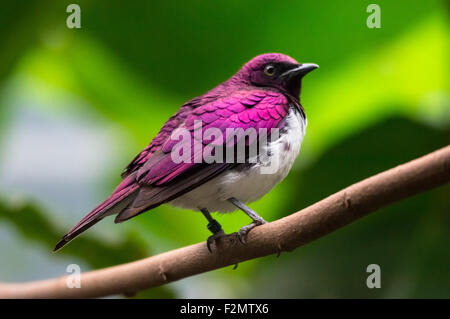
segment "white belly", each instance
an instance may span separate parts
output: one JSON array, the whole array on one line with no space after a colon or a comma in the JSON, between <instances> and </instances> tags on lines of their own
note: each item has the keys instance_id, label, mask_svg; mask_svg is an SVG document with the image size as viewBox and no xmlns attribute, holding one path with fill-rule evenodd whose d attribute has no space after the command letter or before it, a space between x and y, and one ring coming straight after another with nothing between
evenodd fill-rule
<instances>
[{"instance_id":1,"label":"white belly","mask_svg":"<svg viewBox=\"0 0 450 319\"><path fill-rule=\"evenodd\" d=\"M268 147L272 165L271 169L263 168L261 164L256 163L246 169L234 169L223 173L202 185L168 203L185 209L198 210L201 208L205 208L212 212L225 213L235 211L237 208L226 200L232 196L245 203L253 202L259 199L267 193L277 184L285 178L290 170L299 152L302 141L305 133L306 123L297 112L290 110L286 120L286 124L289 129L285 133L281 132L279 139L271 142Z\"/></svg>"}]
</instances>

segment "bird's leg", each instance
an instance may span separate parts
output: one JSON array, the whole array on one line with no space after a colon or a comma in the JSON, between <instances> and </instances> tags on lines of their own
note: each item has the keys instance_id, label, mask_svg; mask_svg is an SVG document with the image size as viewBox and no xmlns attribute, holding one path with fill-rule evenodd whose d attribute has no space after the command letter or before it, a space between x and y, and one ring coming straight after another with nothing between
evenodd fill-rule
<instances>
[{"instance_id":1,"label":"bird's leg","mask_svg":"<svg viewBox=\"0 0 450 319\"><path fill-rule=\"evenodd\" d=\"M252 219L252 223L248 225L244 226L239 230L238 235L239 240L244 244L246 243L246 237L249 231L255 227L266 223L267 222L254 211L243 203L237 199L233 197L232 197L227 200L229 201L245 213Z\"/></svg>"},{"instance_id":2,"label":"bird's leg","mask_svg":"<svg viewBox=\"0 0 450 319\"><path fill-rule=\"evenodd\" d=\"M202 208L201 211L208 221L209 222L207 226L208 230L210 230L211 231L213 235L209 236L207 240L207 247L210 252L212 252L211 248L211 244L217 239L221 237L226 235L222 229L221 225L214 219L212 217L210 213L206 208Z\"/></svg>"}]
</instances>

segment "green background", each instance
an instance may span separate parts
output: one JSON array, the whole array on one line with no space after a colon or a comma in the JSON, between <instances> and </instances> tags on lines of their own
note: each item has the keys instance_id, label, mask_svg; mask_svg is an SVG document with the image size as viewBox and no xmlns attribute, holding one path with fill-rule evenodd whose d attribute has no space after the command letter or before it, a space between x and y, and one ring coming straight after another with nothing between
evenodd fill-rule
<instances>
[{"instance_id":1,"label":"green background","mask_svg":"<svg viewBox=\"0 0 450 319\"><path fill-rule=\"evenodd\" d=\"M368 1L187 1L183 2L141 1L77 1L81 8L81 29L67 29L66 24L68 1L13 1L2 3L0 18L0 281L13 282L42 279L65 274L67 265L74 263L86 271L129 261L205 240L208 235L204 216L165 205L118 226L109 217L55 255L50 251L62 234L111 192L120 179L120 173L137 152L146 146L165 121L185 101L202 93L228 78L253 56L267 52L284 52L299 61L319 63L320 68L304 79L302 101L308 117L308 128L300 155L288 177L262 199L250 206L270 221L299 210L357 181L450 144L450 115L448 77L448 19L445 1L376 1L381 9L381 29L369 29L366 25ZM390 206L295 251L242 263L236 271L229 267L140 293L135 297L342 298L346 297L405 298L450 298L450 189L448 185ZM234 232L250 221L243 213L216 216L227 232ZM377 263L381 268L381 289L368 289L366 266Z\"/></svg>"}]
</instances>

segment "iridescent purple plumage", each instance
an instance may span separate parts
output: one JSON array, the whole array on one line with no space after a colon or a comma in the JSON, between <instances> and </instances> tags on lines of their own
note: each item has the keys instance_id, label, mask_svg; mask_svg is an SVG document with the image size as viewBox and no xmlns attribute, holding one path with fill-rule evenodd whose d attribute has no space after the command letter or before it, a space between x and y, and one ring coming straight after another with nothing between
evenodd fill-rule
<instances>
[{"instance_id":1,"label":"iridescent purple plumage","mask_svg":"<svg viewBox=\"0 0 450 319\"><path fill-rule=\"evenodd\" d=\"M177 142L170 138L176 129L186 129L191 136L190 143L194 143L196 123L201 122L203 134L208 128L218 128L224 137L214 142L231 148L236 140L227 140L226 128L255 129L258 135L262 128L270 133L271 129L282 127L289 112L293 107L302 118L306 118L299 100L301 77L315 67L308 69L301 75L301 65L291 58L281 54L264 54L253 59L231 78L203 95L195 98L182 105L178 111L165 123L158 134L144 150L135 157L122 174L124 180L119 184L110 197L97 207L69 231L57 245L55 249L59 249L79 234L108 215L117 214L115 222L121 222L162 204L174 200L222 174L236 167L238 163L198 163L194 162L195 152L191 153L192 161L178 163L173 161L171 154ZM267 65L276 66L277 76L268 75ZM203 141L204 145L200 148L201 152L210 141ZM197 207L202 210L207 207Z\"/></svg>"}]
</instances>

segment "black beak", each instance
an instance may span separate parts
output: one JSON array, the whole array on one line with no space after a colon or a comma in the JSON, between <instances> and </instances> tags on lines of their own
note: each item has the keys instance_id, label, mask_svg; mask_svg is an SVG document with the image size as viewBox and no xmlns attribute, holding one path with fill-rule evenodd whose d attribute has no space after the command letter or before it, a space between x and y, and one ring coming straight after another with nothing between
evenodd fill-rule
<instances>
[{"instance_id":1,"label":"black beak","mask_svg":"<svg viewBox=\"0 0 450 319\"><path fill-rule=\"evenodd\" d=\"M320 67L316 64L312 63L303 63L281 74L280 77L291 78L295 76L299 76L302 77L313 70Z\"/></svg>"}]
</instances>

